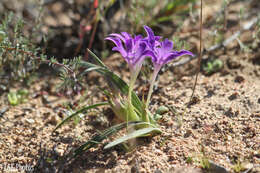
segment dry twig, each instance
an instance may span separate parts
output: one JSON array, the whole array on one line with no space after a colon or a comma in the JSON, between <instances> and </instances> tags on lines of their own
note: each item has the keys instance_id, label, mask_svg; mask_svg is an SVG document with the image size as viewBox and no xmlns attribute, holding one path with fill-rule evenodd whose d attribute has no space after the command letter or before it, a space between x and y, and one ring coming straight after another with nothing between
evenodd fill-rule
<instances>
[{"instance_id":1,"label":"dry twig","mask_svg":"<svg viewBox=\"0 0 260 173\"><path fill-rule=\"evenodd\" d=\"M195 80L192 91L192 94L190 98L189 104L191 104L195 91L197 83L199 73L201 68L199 67L201 67L202 51L202 17L203 7L202 9L203 5L202 0L199 2L201 2L200 21L200 31L199 36L200 40L199 55L198 63L198 67L196 75Z\"/></svg>"}]
</instances>

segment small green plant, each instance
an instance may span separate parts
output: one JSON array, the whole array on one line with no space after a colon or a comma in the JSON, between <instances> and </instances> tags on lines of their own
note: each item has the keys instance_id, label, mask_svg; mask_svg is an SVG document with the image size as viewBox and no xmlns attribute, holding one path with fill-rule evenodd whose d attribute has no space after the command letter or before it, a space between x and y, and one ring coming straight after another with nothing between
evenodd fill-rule
<instances>
[{"instance_id":1,"label":"small green plant","mask_svg":"<svg viewBox=\"0 0 260 173\"><path fill-rule=\"evenodd\" d=\"M156 111L153 117L156 121L162 118L162 115L168 112L169 110L169 108L165 106L160 106Z\"/></svg>"},{"instance_id":2,"label":"small green plant","mask_svg":"<svg viewBox=\"0 0 260 173\"><path fill-rule=\"evenodd\" d=\"M208 60L204 63L202 65L202 69L205 73L206 75L210 75L221 70L223 67L223 62L221 60L217 59L210 59Z\"/></svg>"},{"instance_id":3,"label":"small green plant","mask_svg":"<svg viewBox=\"0 0 260 173\"><path fill-rule=\"evenodd\" d=\"M240 161L237 161L233 167L234 172L238 173L242 171L243 169L244 171L244 169Z\"/></svg>"},{"instance_id":4,"label":"small green plant","mask_svg":"<svg viewBox=\"0 0 260 173\"><path fill-rule=\"evenodd\" d=\"M31 37L36 37L37 33L40 26L39 22L39 18L37 18L36 24L32 34L28 36L23 33L24 27L24 20L20 18L15 18L12 13L6 15L4 19L0 24L0 78L5 80L0 80L0 84L6 86L7 88L15 82L21 82L27 87L37 75L37 71L42 63L48 64L58 70L60 70L60 77L63 81L58 87L61 91L65 91L72 88L74 93L78 93L82 88L81 82L82 82L84 76L79 72L81 57L78 57L71 60L65 59L60 63L53 57L49 59L47 57L44 53L42 49L37 48ZM11 100L15 102L15 94L10 94Z\"/></svg>"},{"instance_id":5,"label":"small green plant","mask_svg":"<svg viewBox=\"0 0 260 173\"><path fill-rule=\"evenodd\" d=\"M27 101L27 98L29 94L28 90L24 89L21 89L15 92L9 92L7 96L8 96L8 100L11 105L13 106L17 105L21 103L23 103Z\"/></svg>"},{"instance_id":6,"label":"small green plant","mask_svg":"<svg viewBox=\"0 0 260 173\"><path fill-rule=\"evenodd\" d=\"M200 166L204 169L209 170L210 168L210 163L208 158L204 156L202 156L199 161L200 161Z\"/></svg>"},{"instance_id":7,"label":"small green plant","mask_svg":"<svg viewBox=\"0 0 260 173\"><path fill-rule=\"evenodd\" d=\"M104 76L108 84L110 91L104 91L104 94L108 97L108 101L86 106L68 116L57 125L54 131L61 127L65 123L72 119L81 113L85 113L91 109L101 106L109 105L118 119L120 119L123 123L113 126L98 134L75 150L74 155L75 156L91 148L100 143L109 136L116 133L121 129L126 128L128 133L125 135L105 145L104 149L107 149L119 144L123 144L131 139L139 137L152 136L161 132L156 120L155 115L160 115L170 110L166 107L160 107L154 115L149 111L149 106L156 78L162 66L168 63L172 60L183 55L193 55L192 53L186 50L177 51L173 50L173 42L166 39L160 42L161 36L155 36L151 28L143 26L148 36L144 38L140 35L132 37L129 33L123 32L120 34L111 34L105 39L113 42L116 46L111 50L119 52L128 64L130 71L130 78L129 85L118 76L110 70L108 68L93 52L89 51L89 52L95 60L96 64L83 61L79 62L80 66L85 68L81 75L85 74L91 71L95 71ZM151 58L154 70L151 76L149 91L146 100L141 101L133 90L135 82L141 70L142 64L146 58ZM135 130L131 131L128 131L129 127Z\"/></svg>"},{"instance_id":8,"label":"small green plant","mask_svg":"<svg viewBox=\"0 0 260 173\"><path fill-rule=\"evenodd\" d=\"M198 152L198 155L192 159L192 161L202 168L206 170L207 171L211 171L212 164L210 163L212 163L210 159L210 157L209 159L205 152L205 149L203 145L201 145L201 150L199 154Z\"/></svg>"},{"instance_id":9,"label":"small green plant","mask_svg":"<svg viewBox=\"0 0 260 173\"><path fill-rule=\"evenodd\" d=\"M191 164L193 163L193 157L188 156L186 159L186 163Z\"/></svg>"},{"instance_id":10,"label":"small green plant","mask_svg":"<svg viewBox=\"0 0 260 173\"><path fill-rule=\"evenodd\" d=\"M190 48L188 44L187 46L187 43L185 41L181 40L181 38L177 36L173 36L172 39L175 44L174 43L174 48L178 50L183 49L189 49Z\"/></svg>"},{"instance_id":11,"label":"small green plant","mask_svg":"<svg viewBox=\"0 0 260 173\"><path fill-rule=\"evenodd\" d=\"M244 160L238 159L240 158L235 158L232 163L233 163L233 167L232 168L234 172L239 173L245 171L243 172L247 172L251 169L248 167L252 167L248 165L251 165L250 162Z\"/></svg>"},{"instance_id":12,"label":"small green plant","mask_svg":"<svg viewBox=\"0 0 260 173\"><path fill-rule=\"evenodd\" d=\"M0 22L0 74L1 78L7 79L8 83L12 83L14 81L30 82L33 75L38 68L40 63L33 61L30 57L26 52L30 52L32 54L36 55L39 51L39 50L32 41L32 40L29 36L25 36L23 32L25 21L21 18L16 18L11 12ZM34 34L38 33L34 30Z\"/></svg>"}]
</instances>

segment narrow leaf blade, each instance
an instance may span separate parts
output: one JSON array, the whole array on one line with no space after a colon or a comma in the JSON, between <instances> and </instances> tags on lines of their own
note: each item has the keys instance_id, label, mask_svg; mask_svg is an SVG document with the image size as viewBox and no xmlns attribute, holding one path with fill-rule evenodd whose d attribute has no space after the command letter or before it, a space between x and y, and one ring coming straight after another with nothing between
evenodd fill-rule
<instances>
[{"instance_id":1,"label":"narrow leaf blade","mask_svg":"<svg viewBox=\"0 0 260 173\"><path fill-rule=\"evenodd\" d=\"M129 86L126 83L126 82L117 75L108 69L102 62L102 61L98 63L101 66L90 63L82 61L81 64L83 66L87 68L83 73L86 73L91 71L94 70L96 71L105 77L109 85L110 83L110 86L112 82L112 86L109 87L115 87L115 89L119 89L122 94L127 95L128 93ZM134 91L132 93L132 101L133 105L140 113L144 113L143 104ZM90 50L91 56L93 53L93 58L95 55L95 59L97 59L100 61L96 55L92 52ZM90 69L92 70L87 70Z\"/></svg>"},{"instance_id":2,"label":"narrow leaf blade","mask_svg":"<svg viewBox=\"0 0 260 173\"><path fill-rule=\"evenodd\" d=\"M118 124L107 129L101 133L93 136L92 138L79 147L74 151L74 157L75 157L81 153L95 146L100 143L105 139L110 136L124 128L125 128L129 125L136 125L142 123L140 124L144 124L139 121L133 121L131 122Z\"/></svg>"},{"instance_id":3,"label":"narrow leaf blade","mask_svg":"<svg viewBox=\"0 0 260 173\"><path fill-rule=\"evenodd\" d=\"M127 95L129 88L129 87L120 77L113 73L113 72L110 71L106 73L106 76L110 82L111 82L125 95ZM142 113L144 112L143 108L143 104L134 91L132 91L132 103L135 108L140 112Z\"/></svg>"},{"instance_id":4,"label":"narrow leaf blade","mask_svg":"<svg viewBox=\"0 0 260 173\"><path fill-rule=\"evenodd\" d=\"M95 60L99 65L106 68L106 65L94 54L91 50L87 49L88 51Z\"/></svg>"},{"instance_id":5,"label":"narrow leaf blade","mask_svg":"<svg viewBox=\"0 0 260 173\"><path fill-rule=\"evenodd\" d=\"M108 144L103 148L106 149L107 149L119 144L124 142L130 139L131 139L135 138L140 137L149 133L153 132L157 132L158 133L162 131L158 128L150 127L142 129L141 129L134 131L131 133L127 134L127 135L117 139L114 141Z\"/></svg>"},{"instance_id":6,"label":"narrow leaf blade","mask_svg":"<svg viewBox=\"0 0 260 173\"><path fill-rule=\"evenodd\" d=\"M70 120L74 117L80 113L81 113L90 109L91 109L101 106L110 104L107 102L102 102L100 103L95 104L88 106L84 107L74 113L72 113L72 114L68 116L57 125L53 131L53 132L57 130L59 128L65 123Z\"/></svg>"}]
</instances>

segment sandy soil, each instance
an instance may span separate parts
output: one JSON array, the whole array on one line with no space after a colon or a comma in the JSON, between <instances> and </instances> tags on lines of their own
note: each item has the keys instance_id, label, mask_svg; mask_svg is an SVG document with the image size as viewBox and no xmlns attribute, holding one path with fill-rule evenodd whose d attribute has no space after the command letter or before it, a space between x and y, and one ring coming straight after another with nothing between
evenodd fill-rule
<instances>
[{"instance_id":1,"label":"sandy soil","mask_svg":"<svg viewBox=\"0 0 260 173\"><path fill-rule=\"evenodd\" d=\"M57 123L65 117L67 109L63 105L70 103L79 103L82 98L78 96L70 99L56 95L54 90L59 80L51 76L45 77L29 88L30 94L28 102L15 106L8 105L6 93L1 96L0 107L0 171L5 172L111 172L152 172L156 173L165 172L204 172L203 167L210 161L212 169L207 172L233 172L237 169L241 171L260 172L260 63L260 53L258 49L246 53L241 50L238 43L234 42L225 49L218 50L209 55L206 54L204 58L215 57L223 61L224 67L218 72L210 76L200 74L195 94L196 98L193 105L186 107L190 97L194 80L194 73L196 69L195 60L183 66L169 69L163 73L159 80L158 88L152 97L151 110L155 111L161 105L168 107L169 111L165 113L159 123L163 132L161 135L146 139L135 140L135 147L127 153L118 147L108 150L102 150L103 144L86 152L75 159L69 160L70 152L92 136L99 130L103 130L111 125L113 114L109 108L105 107L96 110L86 115L81 122L76 125L72 122L65 125L55 133L51 133ZM101 77L95 74L88 76L88 89L84 101L80 104L89 104L104 100L104 98L94 83L105 86ZM124 79L128 79L127 67L119 55L115 54L104 62L118 74L122 75ZM187 41L193 45L193 49L197 48L198 39L191 35ZM250 34L244 33L240 39L251 42L252 38ZM210 14L207 10L215 9L215 5L204 11ZM136 85L136 89L140 94L141 88ZM205 36L205 46L209 42ZM209 30L205 26L205 34ZM143 80L139 80L139 84L143 84ZM227 32L227 36L233 32Z\"/></svg>"},{"instance_id":2,"label":"sandy soil","mask_svg":"<svg viewBox=\"0 0 260 173\"><path fill-rule=\"evenodd\" d=\"M98 117L106 118L107 107L100 111L101 115L91 114L87 116L75 127L72 122L61 128L58 133L52 134L53 127L64 117L60 104L66 102L65 98L48 95L47 100L42 96L36 96L32 93L38 93L44 90L44 84L49 79L43 79L42 85L36 84L30 90L32 94L28 102L14 107L9 106L8 111L1 115L1 144L1 163L16 163L22 165L30 164L34 169L44 172L52 172L59 169L65 172L101 172L106 171L111 172L132 171L149 172L160 171L164 172L173 167L184 166L201 167L201 161L204 157L213 161L217 164L223 166L229 170L233 170L234 165L239 162L248 166L260 164L259 156L260 152L260 129L259 125L260 117L260 83L259 76L260 66L253 64L253 59L259 59L258 55L251 54L227 55L220 57L226 63L232 55L234 61L241 66L236 69L231 69L226 66L222 71L211 76L200 75L196 92L197 102L185 110L185 105L189 100L194 76L185 74L177 81L173 80L177 75L169 71L165 72L160 79L158 89L153 97L152 111L162 104L171 109L165 114L160 122L163 134L150 139L144 139L137 142L136 147L133 151L125 153L121 150L102 150L102 146L87 152L73 161L66 162L66 154L81 143L88 139L95 132L96 126L101 130L110 125L105 121L100 121ZM94 93L99 91L92 86L88 91ZM179 72L188 67L181 67L174 70ZM187 159L192 159L192 163L188 163ZM121 57L115 56L119 61ZM53 86L56 81L52 80ZM8 105L4 104L2 109Z\"/></svg>"}]
</instances>

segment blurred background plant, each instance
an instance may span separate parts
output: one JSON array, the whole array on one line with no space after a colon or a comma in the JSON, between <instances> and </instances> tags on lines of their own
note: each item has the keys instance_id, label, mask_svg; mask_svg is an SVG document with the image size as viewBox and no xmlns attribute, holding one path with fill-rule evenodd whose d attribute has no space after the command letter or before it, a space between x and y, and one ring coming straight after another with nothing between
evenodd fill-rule
<instances>
[{"instance_id":1,"label":"blurred background plant","mask_svg":"<svg viewBox=\"0 0 260 173\"><path fill-rule=\"evenodd\" d=\"M202 71L203 71L205 75L210 75L221 70L223 67L223 62L221 60L217 59L210 58L208 59L203 61L202 64Z\"/></svg>"},{"instance_id":2,"label":"blurred background plant","mask_svg":"<svg viewBox=\"0 0 260 173\"><path fill-rule=\"evenodd\" d=\"M178 25L177 23L173 23L174 20L182 19L186 17L190 14L188 13L194 10L196 0L167 0L163 1L153 0L144 1L140 0L132 0L129 4L129 8L126 9L127 13L127 17L131 26L133 26L130 28L134 31L139 31L142 29L143 25L147 25L151 27L156 27L162 30L161 26L166 27L163 24Z\"/></svg>"},{"instance_id":3,"label":"blurred background plant","mask_svg":"<svg viewBox=\"0 0 260 173\"><path fill-rule=\"evenodd\" d=\"M192 22L198 15L193 11L197 10L197 0L168 0L164 1L154 0L110 0L106 1L96 0L77 0L73 1L65 0L57 0L21 1L17 2L13 0L9 1L5 0L0 3L0 15L2 19L0 23L0 54L1 61L0 66L1 86L2 90L6 90L9 80L14 81L19 81L28 86L37 76L37 70L40 66L39 61L33 61L29 58L31 54L49 60L53 57L52 62L58 63L63 61L63 59L73 59L70 61L64 60L68 67L77 61L73 58L80 55L84 60L88 60L88 55L87 48L90 49L102 59L106 57L111 53L110 49L110 45L105 44L104 39L109 33L125 31L132 33L141 33L143 25L151 26L158 34L163 33L163 37L168 37L175 42L175 49L190 49L188 45L178 40L185 38L189 30L182 30L185 19L190 18ZM205 28L210 27L210 45L221 43L225 39L224 31L228 23L232 24L225 16L229 14L229 5L236 2L233 0L223 0L220 11L207 22L204 26ZM76 83L74 79L65 77L66 70L61 70L61 77L65 82L59 86L66 89L73 88L78 91L69 93L77 93L83 87L79 83L83 83L84 77L80 75L80 67L74 64L71 68L75 68L78 78ZM259 45L259 21L253 32L254 41L252 45L246 44L238 39L241 49L245 50L256 49ZM246 9L241 8L239 14L236 14L239 20L243 20L247 17ZM148 77L151 70L151 66L149 62L146 63L143 75ZM206 71L212 71L210 63L203 67ZM173 36L175 32L182 33L182 35ZM161 72L167 70L169 66L165 66ZM7 16L7 12L15 12ZM4 47L9 49L2 49Z\"/></svg>"},{"instance_id":4,"label":"blurred background plant","mask_svg":"<svg viewBox=\"0 0 260 173\"><path fill-rule=\"evenodd\" d=\"M43 51L36 47L36 42L35 37L39 34L38 25L36 25L32 32L32 34L24 32L25 28L25 21L21 18L16 18L13 13L9 13L4 16L4 20L1 21L0 26L0 71L1 85L11 85L14 81L19 81L23 83L28 86L32 81L36 71L39 67L39 63L37 61L33 61L30 57L32 55L39 55L39 52Z\"/></svg>"},{"instance_id":5,"label":"blurred background plant","mask_svg":"<svg viewBox=\"0 0 260 173\"><path fill-rule=\"evenodd\" d=\"M40 24L35 26L31 34L23 32L26 30L25 22L22 18L18 18L12 13L4 15L4 19L0 25L0 75L1 81L0 83L1 91L9 91L11 87L14 87L16 83L20 83L25 87L27 87L40 77L40 73L43 76L47 74L46 71L46 66L43 67L45 73L41 73L40 65L47 64L53 67L59 74L62 81L56 88L60 91L73 91L74 94L79 92L82 88L80 83L83 80L79 70L80 66L79 65L80 57L70 59L63 59L60 64L54 57L47 58L44 48L40 48L35 38L38 38L40 31L36 28L40 28ZM19 101L24 99L23 94L19 94L22 92L9 92L8 97L9 103L12 105L16 105L25 101ZM45 37L43 34L41 42L45 40ZM21 95L23 97L18 97Z\"/></svg>"},{"instance_id":6,"label":"blurred background plant","mask_svg":"<svg viewBox=\"0 0 260 173\"><path fill-rule=\"evenodd\" d=\"M28 18L28 16L36 21L39 5L43 10L44 19L40 21L44 24L41 28L41 31L46 34L47 32L49 37L47 46L47 53L59 58L69 57L80 54L82 55L86 52L86 48L94 47L98 50L104 50L105 46L103 43L104 37L108 35L108 33L119 32L123 30L133 33L140 32L144 24L153 27L158 27L158 29L169 28L174 29L170 26L180 26L179 22L196 9L196 0L168 0L164 1L154 0L149 0L145 1L139 0L109 0L105 1L95 0L77 0L73 1L65 0L45 0L41 1L35 1L39 3L29 1L25 3L24 11L20 12L20 17ZM15 9L8 7L13 12ZM15 3L11 0L10 4ZM99 46L92 46L92 44L97 45Z\"/></svg>"},{"instance_id":7,"label":"blurred background plant","mask_svg":"<svg viewBox=\"0 0 260 173\"><path fill-rule=\"evenodd\" d=\"M17 105L21 103L23 103L27 101L28 94L29 94L28 90L24 89L20 89L17 91L12 91L8 93L8 99L9 103L13 106Z\"/></svg>"},{"instance_id":8,"label":"blurred background plant","mask_svg":"<svg viewBox=\"0 0 260 173\"><path fill-rule=\"evenodd\" d=\"M253 37L254 41L253 42L252 47L254 50L258 48L260 44L260 20L258 20L258 21L255 28L253 33ZM258 18L260 18L259 16Z\"/></svg>"},{"instance_id":9,"label":"blurred background plant","mask_svg":"<svg viewBox=\"0 0 260 173\"><path fill-rule=\"evenodd\" d=\"M0 25L0 76L2 80L0 81L1 90L8 91L17 81L27 87L35 80L39 77L39 68L41 64L46 63L54 67L61 67L63 68L58 68L60 76L63 82L57 87L61 89L66 89L71 88L75 91L79 91L79 83L75 82L82 78L76 74L79 67L78 64L80 58L74 58L70 60L64 58L61 64L55 58L51 58L47 59L47 57L44 53L44 49L38 48L37 43L33 38L37 38L36 34L37 35L39 31L34 28L31 35L27 35L23 32L25 28L25 21L20 18L16 18L12 13L8 13ZM15 95L13 93L8 95L9 102L13 105L13 99Z\"/></svg>"},{"instance_id":10,"label":"blurred background plant","mask_svg":"<svg viewBox=\"0 0 260 173\"><path fill-rule=\"evenodd\" d=\"M0 56L1 60L0 65L1 87L4 91L10 83L19 81L28 86L37 76L37 70L40 66L40 61L35 61L31 59L32 55L46 59L53 57L60 62L65 58L72 59L76 56L83 55L83 59L87 60L88 54L86 48L92 49L98 56L107 57L108 53L104 39L109 33L125 31L138 33L145 24L153 27L162 32L166 31L162 28L167 28L171 32L180 28L182 19L194 10L196 0L168 0L163 2L156 0L140 1L142 0L110 0L106 1L92 0L77 0L73 1L65 0L56 0L22 1L17 2L13 0L9 1L5 0L0 3L0 17L3 19L0 23ZM64 80L64 75L61 76ZM78 79L83 81L83 78Z\"/></svg>"}]
</instances>

